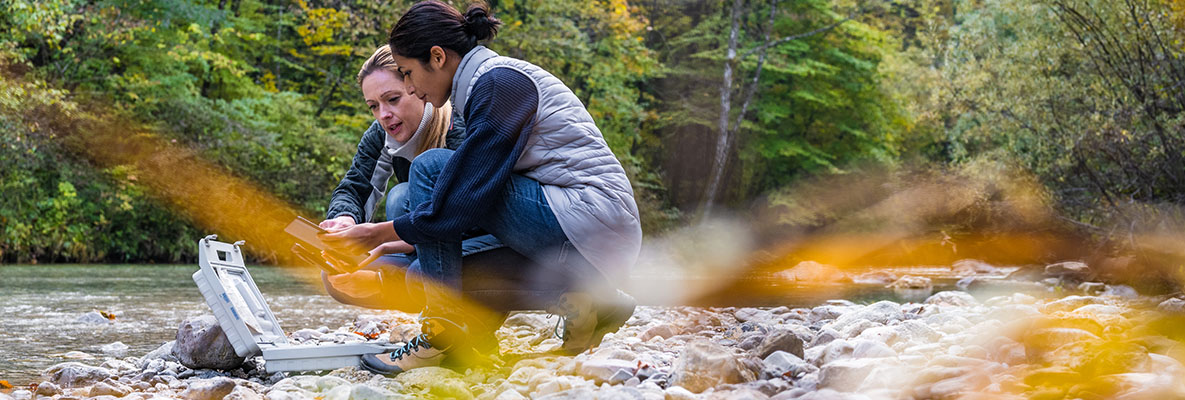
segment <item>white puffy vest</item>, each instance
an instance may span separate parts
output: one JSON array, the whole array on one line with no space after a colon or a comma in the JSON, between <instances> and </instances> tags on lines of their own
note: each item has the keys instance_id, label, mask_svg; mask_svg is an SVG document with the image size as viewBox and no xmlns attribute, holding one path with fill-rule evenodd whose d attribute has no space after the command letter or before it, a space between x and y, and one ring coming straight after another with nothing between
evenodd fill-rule
<instances>
[{"instance_id":1,"label":"white puffy vest","mask_svg":"<svg viewBox=\"0 0 1185 400\"><path fill-rule=\"evenodd\" d=\"M500 56L483 46L478 46L463 57L453 81L452 101L463 113L472 88L480 76L494 68L511 68L521 72L533 81L538 91L538 105L525 147L514 167L513 171L539 181L553 212L566 235L580 253L608 277L615 280L624 278L637 259L641 244L642 233L638 211L631 185L622 166L610 149L586 108L568 87L550 73L526 61Z\"/></svg>"}]
</instances>

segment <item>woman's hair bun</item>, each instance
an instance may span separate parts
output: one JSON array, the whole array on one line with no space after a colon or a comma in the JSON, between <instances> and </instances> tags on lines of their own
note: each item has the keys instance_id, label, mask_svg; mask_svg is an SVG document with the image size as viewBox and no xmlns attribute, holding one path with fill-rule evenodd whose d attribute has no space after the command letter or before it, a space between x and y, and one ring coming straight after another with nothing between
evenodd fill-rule
<instances>
[{"instance_id":1,"label":"woman's hair bun","mask_svg":"<svg viewBox=\"0 0 1185 400\"><path fill-rule=\"evenodd\" d=\"M496 34L501 21L489 15L489 12L484 5L479 4L475 4L470 6L464 15L464 22L463 26L466 33L471 36L477 41L483 41L493 38Z\"/></svg>"}]
</instances>

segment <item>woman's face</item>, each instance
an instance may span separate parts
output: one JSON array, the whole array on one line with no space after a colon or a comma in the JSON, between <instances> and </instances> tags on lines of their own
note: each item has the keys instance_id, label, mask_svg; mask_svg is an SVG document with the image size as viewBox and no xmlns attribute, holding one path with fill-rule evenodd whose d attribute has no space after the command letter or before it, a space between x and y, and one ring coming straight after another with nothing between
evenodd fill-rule
<instances>
[{"instance_id":1,"label":"woman's face","mask_svg":"<svg viewBox=\"0 0 1185 400\"><path fill-rule=\"evenodd\" d=\"M456 66L460 60L453 60L448 56L456 56L451 51L447 54L438 47L434 47L427 62L401 56L393 53L393 58L399 68L407 87L407 92L424 101L439 106L445 103L450 97L452 88L452 81Z\"/></svg>"},{"instance_id":2,"label":"woman's face","mask_svg":"<svg viewBox=\"0 0 1185 400\"><path fill-rule=\"evenodd\" d=\"M407 142L414 134L423 116L425 104L422 100L410 95L405 87L405 82L399 79L395 72L384 70L379 70L372 73L363 79L361 86L365 101L376 120L378 120L388 135L400 142Z\"/></svg>"}]
</instances>

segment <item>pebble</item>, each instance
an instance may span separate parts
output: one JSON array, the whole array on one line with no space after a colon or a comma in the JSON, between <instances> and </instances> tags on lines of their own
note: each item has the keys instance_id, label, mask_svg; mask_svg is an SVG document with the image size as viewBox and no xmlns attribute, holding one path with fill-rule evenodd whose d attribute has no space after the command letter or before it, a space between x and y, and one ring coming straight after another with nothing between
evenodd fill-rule
<instances>
[{"instance_id":1,"label":"pebble","mask_svg":"<svg viewBox=\"0 0 1185 400\"><path fill-rule=\"evenodd\" d=\"M1185 313L1185 300L1177 298L1171 298L1159 303L1157 308L1161 311L1167 313L1177 314L1181 314Z\"/></svg>"},{"instance_id":2,"label":"pebble","mask_svg":"<svg viewBox=\"0 0 1185 400\"><path fill-rule=\"evenodd\" d=\"M734 353L728 349L715 343L700 340L687 344L673 367L671 383L685 388L693 392L699 393L721 384L726 384L746 382L755 379L752 372L743 366Z\"/></svg>"},{"instance_id":3,"label":"pebble","mask_svg":"<svg viewBox=\"0 0 1185 400\"><path fill-rule=\"evenodd\" d=\"M187 389L180 393L180 397L189 400L218 400L223 398L230 394L235 388L235 383L232 379L226 378L216 378L212 379L200 379L189 383Z\"/></svg>"},{"instance_id":4,"label":"pebble","mask_svg":"<svg viewBox=\"0 0 1185 400\"><path fill-rule=\"evenodd\" d=\"M86 365L76 362L68 362L55 365L47 369L43 374L49 378L48 380L58 386L68 388L86 386L105 380L114 376L111 372L105 369Z\"/></svg>"},{"instance_id":5,"label":"pebble","mask_svg":"<svg viewBox=\"0 0 1185 400\"><path fill-rule=\"evenodd\" d=\"M108 318L98 311L92 311L84 314L78 317L75 321L80 323L87 324L95 325L104 324L110 324L114 323L114 320Z\"/></svg>"},{"instance_id":6,"label":"pebble","mask_svg":"<svg viewBox=\"0 0 1185 400\"><path fill-rule=\"evenodd\" d=\"M129 346L119 341L107 344L100 346L100 351L104 354L115 357L123 357L128 352Z\"/></svg>"},{"instance_id":7,"label":"pebble","mask_svg":"<svg viewBox=\"0 0 1185 400\"><path fill-rule=\"evenodd\" d=\"M643 341L648 341L656 337L667 339L679 335L682 330L673 324L667 323L650 326L646 331L643 332L640 338Z\"/></svg>"},{"instance_id":8,"label":"pebble","mask_svg":"<svg viewBox=\"0 0 1185 400\"><path fill-rule=\"evenodd\" d=\"M51 382L42 382L38 384L34 393L39 396L53 396L61 393L62 389L57 385Z\"/></svg>"},{"instance_id":9,"label":"pebble","mask_svg":"<svg viewBox=\"0 0 1185 400\"><path fill-rule=\"evenodd\" d=\"M1074 261L1068 261L1047 265L1044 269L1044 275L1048 277L1055 278L1068 281L1079 282L1089 279L1093 273L1090 267L1085 263Z\"/></svg>"},{"instance_id":10,"label":"pebble","mask_svg":"<svg viewBox=\"0 0 1185 400\"><path fill-rule=\"evenodd\" d=\"M108 380L101 382L95 383L90 389L88 393L89 397L106 396L123 397L127 395L131 392L131 388L113 381Z\"/></svg>"},{"instance_id":11,"label":"pebble","mask_svg":"<svg viewBox=\"0 0 1185 400\"><path fill-rule=\"evenodd\" d=\"M956 291L944 291L931 295L925 302L926 304L945 305L964 307L976 305L979 303L975 298L966 292Z\"/></svg>"},{"instance_id":12,"label":"pebble","mask_svg":"<svg viewBox=\"0 0 1185 400\"><path fill-rule=\"evenodd\" d=\"M766 321L772 318L773 313L767 310L763 310L754 308L743 308L736 311L734 315L738 321L743 323L753 321L761 322L762 321Z\"/></svg>"},{"instance_id":13,"label":"pebble","mask_svg":"<svg viewBox=\"0 0 1185 400\"><path fill-rule=\"evenodd\" d=\"M582 363L578 369L578 374L592 380L597 383L608 382L616 384L612 382L619 374L624 373L625 375L620 377L619 383L633 376L637 369L638 363L631 360L607 359L591 359Z\"/></svg>"},{"instance_id":14,"label":"pebble","mask_svg":"<svg viewBox=\"0 0 1185 400\"><path fill-rule=\"evenodd\" d=\"M800 339L796 333L790 330L779 330L770 334L763 340L755 353L759 358L764 358L778 351L783 351L794 355L800 358L804 357L804 344L802 339Z\"/></svg>"}]
</instances>

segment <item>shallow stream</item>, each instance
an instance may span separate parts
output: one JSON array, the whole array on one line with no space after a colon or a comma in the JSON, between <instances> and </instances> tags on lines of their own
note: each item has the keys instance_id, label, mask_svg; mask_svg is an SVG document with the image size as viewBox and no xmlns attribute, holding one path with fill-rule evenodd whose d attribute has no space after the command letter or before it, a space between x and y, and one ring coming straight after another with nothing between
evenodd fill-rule
<instances>
[{"instance_id":1,"label":"shallow stream","mask_svg":"<svg viewBox=\"0 0 1185 400\"><path fill-rule=\"evenodd\" d=\"M197 265L0 265L0 378L19 386L35 381L42 370L57 363L76 360L97 366L104 357L139 357L174 338L178 326L186 318L210 313L191 277ZM812 306L831 299L846 299L861 303L889 300L903 303L924 300L931 292L911 293L886 289L883 284L839 283L808 288L785 282L771 275L738 274L727 279L689 274L643 274L632 278L633 287L627 289L644 305L677 304L732 307L761 306ZM374 311L341 304L324 294L316 271L310 269L255 266L249 270L286 332L323 326L334 328L348 324L358 315ZM899 277L907 274L931 278L935 291L954 289L956 279L948 267L909 267L883 270ZM115 314L113 323L86 323L78 320L92 310ZM104 352L102 347L117 342L129 347L123 352ZM993 293L972 291L976 297L985 298ZM989 278L1004 278L1005 273ZM78 359L90 356L96 359Z\"/></svg>"},{"instance_id":2,"label":"shallow stream","mask_svg":"<svg viewBox=\"0 0 1185 400\"><path fill-rule=\"evenodd\" d=\"M180 323L186 318L210 313L191 277L197 265L0 265L0 379L19 385L34 382L41 370L57 363L71 360L65 354L74 351L90 354L99 360L81 362L97 365L105 357L121 354L104 354L100 347L119 341L129 347L122 356L138 357L173 339ZM283 327L289 332L302 328L335 327L347 324L366 309L336 303L313 283L317 278L312 270L272 267L251 267L251 273ZM116 315L113 323L86 323L78 321L81 316L95 310ZM70 357L84 356L73 352Z\"/></svg>"}]
</instances>

